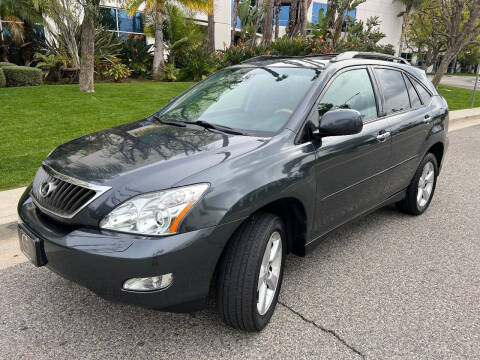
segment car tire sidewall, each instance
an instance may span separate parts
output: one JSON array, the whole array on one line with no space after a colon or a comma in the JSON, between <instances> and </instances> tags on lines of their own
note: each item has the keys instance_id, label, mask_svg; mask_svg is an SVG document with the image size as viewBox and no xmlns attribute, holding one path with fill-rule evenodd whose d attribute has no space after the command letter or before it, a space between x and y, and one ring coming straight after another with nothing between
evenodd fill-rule
<instances>
[{"instance_id":1,"label":"car tire sidewall","mask_svg":"<svg viewBox=\"0 0 480 360\"><path fill-rule=\"evenodd\" d=\"M270 320L275 310L282 284L285 264L286 250L286 235L283 224L278 218L270 229L266 236L263 240L264 242L261 253L257 262L256 273L259 274L264 252L269 241L271 235L276 231L280 233L282 244L282 256L280 272L277 286L275 295L270 306L268 310L264 315L260 315L257 309L257 299L258 277L256 278L255 285L253 290L254 292L252 308L253 308L256 326L260 330L266 326Z\"/></svg>"}]
</instances>

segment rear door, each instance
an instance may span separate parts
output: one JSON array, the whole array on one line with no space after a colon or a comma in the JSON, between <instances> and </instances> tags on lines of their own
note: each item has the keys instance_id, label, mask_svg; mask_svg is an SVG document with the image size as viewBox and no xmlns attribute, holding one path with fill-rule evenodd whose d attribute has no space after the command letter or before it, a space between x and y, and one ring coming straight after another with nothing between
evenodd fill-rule
<instances>
[{"instance_id":1,"label":"rear door","mask_svg":"<svg viewBox=\"0 0 480 360\"><path fill-rule=\"evenodd\" d=\"M388 118L391 126L392 146L392 166L389 172L387 188L387 196L390 196L402 190L408 186L418 166L428 132L429 115L428 110L408 76L399 69L387 67L375 67L375 76L380 85L382 97L382 114Z\"/></svg>"},{"instance_id":2,"label":"rear door","mask_svg":"<svg viewBox=\"0 0 480 360\"><path fill-rule=\"evenodd\" d=\"M373 87L370 70L365 67L355 67L344 70L336 74L321 95L318 102L318 108L323 110L319 111L315 105L311 118L316 119L312 122L321 122L321 115L332 108L349 108L357 110L363 115L364 126L362 132L356 135L324 137L314 142L317 149L317 157L315 165L315 173L317 186L316 199L316 211L314 231L316 236L320 236L336 227L382 202L385 198L385 193L387 178L386 172L391 160L391 145L389 135L389 121L385 118L379 118L378 99Z\"/></svg>"}]
</instances>

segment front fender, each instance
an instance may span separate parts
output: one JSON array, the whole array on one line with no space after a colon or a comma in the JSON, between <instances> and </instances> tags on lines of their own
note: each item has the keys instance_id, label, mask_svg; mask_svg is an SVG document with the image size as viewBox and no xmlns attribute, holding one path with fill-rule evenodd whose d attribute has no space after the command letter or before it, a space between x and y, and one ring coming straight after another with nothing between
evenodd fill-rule
<instances>
[{"instance_id":1,"label":"front fender","mask_svg":"<svg viewBox=\"0 0 480 360\"><path fill-rule=\"evenodd\" d=\"M285 142L285 137L271 141L259 151L254 151L226 162L183 180L174 186L185 185L200 182L209 182L211 186L208 193L204 197L190 212L180 226L181 231L191 231L206 227L227 223L248 217L259 209L268 204L281 199L292 198L299 200L303 204L308 219L312 219L314 212L316 188L316 184L312 169L315 158L315 148L309 143L294 146L293 142ZM310 232L311 220L307 224L307 237ZM287 129L291 139L292 133Z\"/></svg>"}]
</instances>

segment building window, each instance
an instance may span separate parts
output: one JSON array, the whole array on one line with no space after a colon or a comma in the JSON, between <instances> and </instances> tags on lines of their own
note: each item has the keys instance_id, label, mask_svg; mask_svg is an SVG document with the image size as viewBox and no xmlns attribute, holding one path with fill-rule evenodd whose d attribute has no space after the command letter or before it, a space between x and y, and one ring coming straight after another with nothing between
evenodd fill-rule
<instances>
[{"instance_id":1,"label":"building window","mask_svg":"<svg viewBox=\"0 0 480 360\"><path fill-rule=\"evenodd\" d=\"M288 24L290 8L290 3L281 3L281 5L279 15L279 26L287 26ZM277 8L275 5L274 18L274 25L276 25L276 12Z\"/></svg>"},{"instance_id":2,"label":"building window","mask_svg":"<svg viewBox=\"0 0 480 360\"><path fill-rule=\"evenodd\" d=\"M144 27L142 15L139 11L134 16L129 16L125 10L113 8L101 7L100 10L99 20L100 24L106 28L107 30L115 32L119 37L123 39L127 38L129 34L136 35L144 35Z\"/></svg>"},{"instance_id":3,"label":"building window","mask_svg":"<svg viewBox=\"0 0 480 360\"><path fill-rule=\"evenodd\" d=\"M327 4L314 2L312 8L312 23L318 23L319 13L319 12L323 10L323 13L326 14L327 10ZM349 16L353 19L357 18L356 17L356 9L352 9L354 10L348 10L345 12L344 19L345 21ZM344 25L342 26L345 26L345 22L344 20Z\"/></svg>"}]
</instances>

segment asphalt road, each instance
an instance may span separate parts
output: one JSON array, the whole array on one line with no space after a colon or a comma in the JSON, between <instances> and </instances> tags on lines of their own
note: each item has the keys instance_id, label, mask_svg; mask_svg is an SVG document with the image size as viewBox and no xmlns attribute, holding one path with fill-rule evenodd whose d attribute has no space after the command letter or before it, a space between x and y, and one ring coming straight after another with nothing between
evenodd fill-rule
<instances>
[{"instance_id":1,"label":"asphalt road","mask_svg":"<svg viewBox=\"0 0 480 360\"><path fill-rule=\"evenodd\" d=\"M470 76L460 76L444 75L441 80L441 84L450 86L459 87L472 90L474 89L475 79L477 78ZM430 79L434 78L430 75Z\"/></svg>"},{"instance_id":2,"label":"asphalt road","mask_svg":"<svg viewBox=\"0 0 480 360\"><path fill-rule=\"evenodd\" d=\"M428 212L419 218L399 214L393 207L385 208L344 227L328 237L307 258L289 257L279 305L269 326L260 334L243 333L224 327L212 309L192 315L163 313L104 301L89 291L63 279L45 269L37 269L25 262L0 271L0 359L95 358L242 359L246 358L345 359L362 357L380 359L411 358L431 359L480 358L480 125L450 133L450 148L434 199Z\"/></svg>"}]
</instances>

